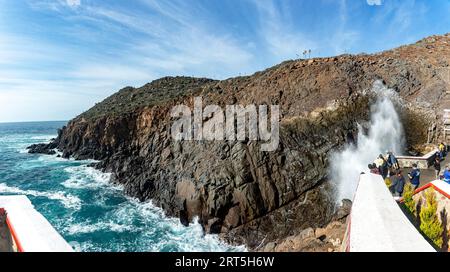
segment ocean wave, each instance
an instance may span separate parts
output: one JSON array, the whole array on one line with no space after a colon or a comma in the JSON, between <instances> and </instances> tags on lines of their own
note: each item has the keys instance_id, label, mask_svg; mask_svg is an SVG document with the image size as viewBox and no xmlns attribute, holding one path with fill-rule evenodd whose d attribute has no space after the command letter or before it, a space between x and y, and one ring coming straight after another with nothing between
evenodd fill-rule
<instances>
[{"instance_id":1,"label":"ocean wave","mask_svg":"<svg viewBox=\"0 0 450 272\"><path fill-rule=\"evenodd\" d=\"M0 136L0 144L3 144L11 148L14 148L20 152L23 152L29 145L39 143L50 143L52 139L56 137L56 135L50 134L37 135L33 134L10 134L6 135Z\"/></svg>"},{"instance_id":2,"label":"ocean wave","mask_svg":"<svg viewBox=\"0 0 450 272\"><path fill-rule=\"evenodd\" d=\"M29 156L29 158L16 164L16 167L18 171L30 171L33 169L45 167L51 167L56 166L58 167L64 164L76 164L78 165L82 162L77 162L74 160L67 160L61 157L58 157L57 154L53 155L42 155L42 154L38 156ZM18 151L21 153L27 153L29 152L25 149L26 150Z\"/></svg>"},{"instance_id":3,"label":"ocean wave","mask_svg":"<svg viewBox=\"0 0 450 272\"><path fill-rule=\"evenodd\" d=\"M68 242L75 252L100 252L105 250L102 248L90 241L85 241L81 243L77 241L68 241Z\"/></svg>"},{"instance_id":4,"label":"ocean wave","mask_svg":"<svg viewBox=\"0 0 450 272\"><path fill-rule=\"evenodd\" d=\"M58 191L56 192L44 192L33 190L23 190L17 187L12 186L8 186L8 185L4 183L0 183L0 193L18 194L31 196L38 197L43 197L54 200L60 201L66 208L75 209L79 209L81 205L81 201L78 197Z\"/></svg>"},{"instance_id":5,"label":"ocean wave","mask_svg":"<svg viewBox=\"0 0 450 272\"><path fill-rule=\"evenodd\" d=\"M45 142L49 142L47 143L51 142L51 140L57 137L57 135L51 134L46 134L42 135L35 135L28 138L35 141Z\"/></svg>"},{"instance_id":6,"label":"ocean wave","mask_svg":"<svg viewBox=\"0 0 450 272\"><path fill-rule=\"evenodd\" d=\"M217 235L205 234L202 227L199 223L197 218L187 227L183 226L177 218L167 217L162 209L155 206L151 201L142 203L133 198L127 198L124 202L120 203L100 217L89 219L83 222L70 218L62 228L62 233L69 235L69 239L73 239L73 236L88 234L94 236L99 235L103 235L102 232L115 232L120 234L125 232L129 238L118 240L113 243L100 244L91 240L87 240L76 244L75 249L78 251L126 251L149 252L169 251L204 252L214 251L218 252L229 251L247 251L244 246L235 247L227 244L220 240ZM132 236L128 236L130 233L135 233Z\"/></svg>"},{"instance_id":7,"label":"ocean wave","mask_svg":"<svg viewBox=\"0 0 450 272\"><path fill-rule=\"evenodd\" d=\"M73 166L65 168L64 171L69 174L70 178L61 183L64 187L72 189L92 189L102 187L108 187L108 189L112 189L121 190L122 188L114 185L109 182L111 175L110 173L104 173L92 167L88 167L87 165L83 165L79 166Z\"/></svg>"},{"instance_id":8,"label":"ocean wave","mask_svg":"<svg viewBox=\"0 0 450 272\"><path fill-rule=\"evenodd\" d=\"M22 154L27 154L29 150L28 151L27 146L22 146L24 147L20 147L16 148L17 151Z\"/></svg>"},{"instance_id":9,"label":"ocean wave","mask_svg":"<svg viewBox=\"0 0 450 272\"><path fill-rule=\"evenodd\" d=\"M100 222L93 224L88 223L88 222L72 224L65 229L65 233L66 232L71 235L78 234L82 234L91 233L99 231L108 231L115 232L119 233L127 231L132 231L136 229L132 226L128 225L123 225L110 221L108 222Z\"/></svg>"},{"instance_id":10,"label":"ocean wave","mask_svg":"<svg viewBox=\"0 0 450 272\"><path fill-rule=\"evenodd\" d=\"M197 218L187 227L181 224L178 218L167 217L162 209L154 205L151 201L143 203L135 199L130 199L118 207L114 214L118 218L124 220L137 218L142 220L143 237L148 238L143 240L152 241L149 243L145 243L139 246L138 251L151 251L155 252L164 251L184 251L188 252L203 251L215 251L219 252L226 251L246 251L245 246L234 247L227 244L220 240L218 235L205 234ZM155 229L158 233L158 237L155 237ZM132 224L132 222L122 222L125 223Z\"/></svg>"},{"instance_id":11,"label":"ocean wave","mask_svg":"<svg viewBox=\"0 0 450 272\"><path fill-rule=\"evenodd\" d=\"M78 251L245 251L245 247L232 247L221 241L217 235L205 235L201 226L196 220L188 227L183 226L177 218L167 217L164 211L149 202L143 203L122 193L123 187L110 183L111 174L102 172L86 165L97 161L92 160L78 161L59 157L55 155L37 155L29 156L17 155L20 160L14 166L14 171L18 174L17 183L8 178L8 184L0 182L0 193L11 194L19 194L45 198L45 201L34 201L38 206L47 203L51 200L59 201L66 209L61 210L59 206L53 205L47 206L48 218L55 227L73 246ZM49 141L56 135L43 135L30 134L14 135L10 134L6 137L0 137L0 148L5 141L5 147L8 151L27 153L26 147L34 143ZM32 176L35 172L39 180L52 181L52 183L45 183L46 187L36 187L42 191L27 189L21 186L22 172ZM113 238L107 240L103 235Z\"/></svg>"},{"instance_id":12,"label":"ocean wave","mask_svg":"<svg viewBox=\"0 0 450 272\"><path fill-rule=\"evenodd\" d=\"M175 245L176 251L187 252L195 252L199 251L210 252L237 251L246 251L245 246L234 247L227 244L219 239L218 235L204 233L203 228L198 221L198 218L194 218L194 221L187 227L183 226L178 219L171 219L167 218L158 224L158 228L167 229L166 235L165 239L160 239L158 242L151 245L149 250L154 252L165 251L171 248Z\"/></svg>"}]
</instances>

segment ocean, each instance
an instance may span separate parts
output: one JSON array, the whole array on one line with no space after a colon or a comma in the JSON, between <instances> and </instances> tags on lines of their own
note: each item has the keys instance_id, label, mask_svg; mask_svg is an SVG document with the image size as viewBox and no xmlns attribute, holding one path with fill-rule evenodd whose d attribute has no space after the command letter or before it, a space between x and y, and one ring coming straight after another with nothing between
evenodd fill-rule
<instances>
[{"instance_id":1,"label":"ocean","mask_svg":"<svg viewBox=\"0 0 450 272\"><path fill-rule=\"evenodd\" d=\"M73 247L76 251L99 252L124 252L161 251L165 252L218 251L244 251L245 247L232 247L220 241L216 235L204 235L202 228L197 222L185 227L180 224L178 219L166 217L163 211L149 202L143 203L124 195L121 187L109 183L109 175L86 166L94 161L78 161L59 158L55 155L46 155L28 154L26 147L35 143L48 142L56 136L57 129L62 127L67 122L31 122L29 123L0 123L0 195L26 195L35 207Z\"/></svg>"}]
</instances>

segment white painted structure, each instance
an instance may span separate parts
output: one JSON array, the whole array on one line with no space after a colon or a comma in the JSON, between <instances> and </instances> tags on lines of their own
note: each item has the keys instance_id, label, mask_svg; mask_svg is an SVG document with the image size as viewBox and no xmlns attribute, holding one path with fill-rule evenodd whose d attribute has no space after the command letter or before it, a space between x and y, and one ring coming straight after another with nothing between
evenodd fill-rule
<instances>
[{"instance_id":1,"label":"white painted structure","mask_svg":"<svg viewBox=\"0 0 450 272\"><path fill-rule=\"evenodd\" d=\"M0 196L0 208L6 209L7 215L7 220L10 231L16 244L20 251L25 252L71 252L73 249L42 215L35 210L29 199L25 196Z\"/></svg>"},{"instance_id":2,"label":"white painted structure","mask_svg":"<svg viewBox=\"0 0 450 272\"><path fill-rule=\"evenodd\" d=\"M410 222L404 214L392 196L380 175L368 174L361 174L359 184L354 199L350 217L349 228L347 231L347 250L351 252L435 252L434 248L430 245Z\"/></svg>"},{"instance_id":3,"label":"white painted structure","mask_svg":"<svg viewBox=\"0 0 450 272\"><path fill-rule=\"evenodd\" d=\"M411 168L413 164L417 164L418 168L421 169L428 169L433 163L435 159L435 154L440 151L437 149L435 149L420 157L410 156L396 156L397 159L399 163L400 168Z\"/></svg>"}]
</instances>

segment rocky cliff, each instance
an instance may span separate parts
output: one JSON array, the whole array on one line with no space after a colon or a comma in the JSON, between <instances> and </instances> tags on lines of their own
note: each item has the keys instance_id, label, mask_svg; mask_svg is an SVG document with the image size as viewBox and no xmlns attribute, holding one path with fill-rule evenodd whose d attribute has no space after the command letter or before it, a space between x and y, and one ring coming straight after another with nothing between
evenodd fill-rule
<instances>
[{"instance_id":1,"label":"rocky cliff","mask_svg":"<svg viewBox=\"0 0 450 272\"><path fill-rule=\"evenodd\" d=\"M428 37L414 44L375 54L343 55L336 57L289 61L250 76L233 78L221 81L181 77L170 77L159 79L139 88L126 87L74 119L61 129L57 138L50 145L38 145L31 148L32 152L48 152L55 147L63 152L65 158L85 159L90 158L101 160L95 167L113 173L112 181L124 185L125 192L142 200L152 200L166 211L169 216L178 216L185 225L197 216L207 232L219 233L227 242L245 244L252 249L259 249L281 239L300 235L306 229L324 227L335 217L336 208L330 178L327 171L329 155L347 143L356 140L357 124L367 120L371 98L368 92L375 80L383 80L387 86L396 90L402 98L399 108L405 128L409 149L416 149L429 140L436 140L440 135L439 125L442 109L450 106L450 35ZM193 105L193 96L203 96L204 104L216 104L222 106L234 104L280 105L281 114L280 145L275 152L261 152L257 142L203 141L173 141L170 135L170 109L177 104Z\"/></svg>"}]
</instances>

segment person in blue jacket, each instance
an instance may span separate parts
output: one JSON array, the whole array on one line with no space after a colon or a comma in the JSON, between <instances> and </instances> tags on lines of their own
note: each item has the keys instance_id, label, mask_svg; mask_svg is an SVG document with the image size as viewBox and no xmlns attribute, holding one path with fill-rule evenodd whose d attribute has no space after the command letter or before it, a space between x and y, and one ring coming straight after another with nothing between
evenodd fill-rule
<instances>
[{"instance_id":1,"label":"person in blue jacket","mask_svg":"<svg viewBox=\"0 0 450 272\"><path fill-rule=\"evenodd\" d=\"M450 183L450 170L449 166L446 166L443 174L443 178L444 182Z\"/></svg>"},{"instance_id":2,"label":"person in blue jacket","mask_svg":"<svg viewBox=\"0 0 450 272\"><path fill-rule=\"evenodd\" d=\"M387 159L388 165L389 167L395 169L393 170L398 170L400 169L399 164L397 159L393 153L392 151L388 151L387 154Z\"/></svg>"},{"instance_id":3,"label":"person in blue jacket","mask_svg":"<svg viewBox=\"0 0 450 272\"><path fill-rule=\"evenodd\" d=\"M420 184L420 171L417 166L417 164L413 164L413 168L411 172L408 175L409 179L414 188L414 190L418 188Z\"/></svg>"}]
</instances>

